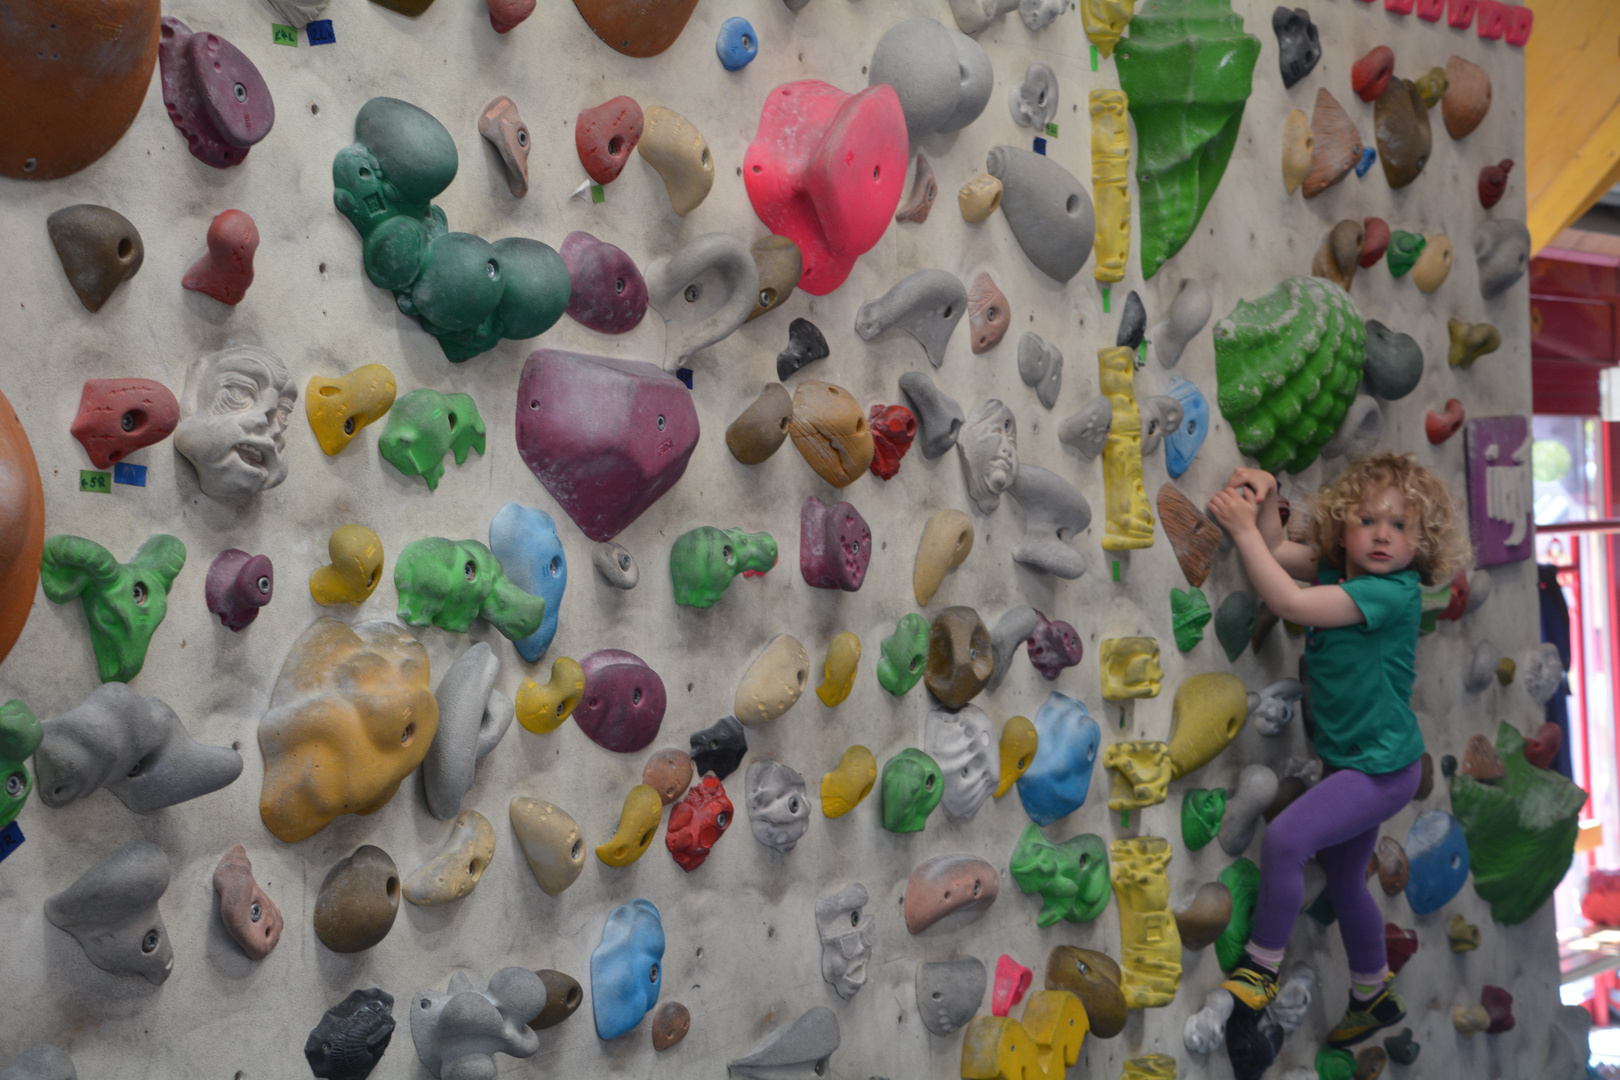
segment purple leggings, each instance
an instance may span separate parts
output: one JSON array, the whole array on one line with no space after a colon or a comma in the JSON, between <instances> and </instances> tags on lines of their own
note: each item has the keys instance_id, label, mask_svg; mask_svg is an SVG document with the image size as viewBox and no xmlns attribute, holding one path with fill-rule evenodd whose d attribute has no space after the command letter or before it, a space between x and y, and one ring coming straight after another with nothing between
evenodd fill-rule
<instances>
[{"instance_id":1,"label":"purple leggings","mask_svg":"<svg viewBox=\"0 0 1620 1080\"><path fill-rule=\"evenodd\" d=\"M1365 871L1379 835L1379 827L1413 799L1421 774L1420 762L1391 773L1371 775L1347 768L1332 772L1287 807L1266 827L1262 848L1260 889L1250 941L1263 948L1277 951L1285 948L1303 901L1303 865L1314 854L1327 877L1326 894L1335 907L1351 972L1372 974L1387 965L1383 915L1367 889Z\"/></svg>"}]
</instances>

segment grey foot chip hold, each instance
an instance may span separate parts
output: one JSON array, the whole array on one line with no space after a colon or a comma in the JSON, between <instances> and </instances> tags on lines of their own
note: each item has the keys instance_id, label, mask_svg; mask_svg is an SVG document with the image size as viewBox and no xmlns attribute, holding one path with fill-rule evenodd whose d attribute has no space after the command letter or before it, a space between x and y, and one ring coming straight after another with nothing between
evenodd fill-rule
<instances>
[{"instance_id":1,"label":"grey foot chip hold","mask_svg":"<svg viewBox=\"0 0 1620 1080\"><path fill-rule=\"evenodd\" d=\"M1103 451L1112 423L1112 405L1108 398L1102 395L1097 395L1091 399L1079 410L1061 423L1058 436L1060 442L1072 446L1089 459L1094 458Z\"/></svg>"},{"instance_id":2,"label":"grey foot chip hold","mask_svg":"<svg viewBox=\"0 0 1620 1080\"><path fill-rule=\"evenodd\" d=\"M936 1036L947 1036L970 1021L982 1003L988 980L988 973L983 962L973 957L917 964L915 983L919 1013L925 1027Z\"/></svg>"},{"instance_id":3,"label":"grey foot chip hold","mask_svg":"<svg viewBox=\"0 0 1620 1080\"><path fill-rule=\"evenodd\" d=\"M1069 543L1091 523L1091 510L1083 495L1063 478L1046 469L1024 463L1009 492L1023 509L1026 523L1023 537L1011 553L1014 561L1036 570L1071 580L1080 577L1086 569L1085 557Z\"/></svg>"},{"instance_id":4,"label":"grey foot chip hold","mask_svg":"<svg viewBox=\"0 0 1620 1080\"><path fill-rule=\"evenodd\" d=\"M1003 145L992 148L987 157L987 171L1004 185L1000 207L1020 247L1035 266L1054 280L1065 282L1077 274L1091 256L1095 240L1095 224L1091 197L1079 180L1050 157L1016 147Z\"/></svg>"},{"instance_id":5,"label":"grey foot chip hold","mask_svg":"<svg viewBox=\"0 0 1620 1080\"><path fill-rule=\"evenodd\" d=\"M864 341L871 341L888 329L895 328L908 333L922 345L932 366L938 368L943 363L946 347L955 328L967 310L967 289L959 278L944 270L920 270L904 278L880 298L861 304L853 327Z\"/></svg>"},{"instance_id":6,"label":"grey foot chip hold","mask_svg":"<svg viewBox=\"0 0 1620 1080\"><path fill-rule=\"evenodd\" d=\"M461 802L472 785L476 763L494 749L511 724L516 709L511 698L494 687L500 664L488 642L478 642L459 658L441 680L435 692L440 717L438 729L422 765L423 783L430 812L440 820L451 820L460 812Z\"/></svg>"},{"instance_id":7,"label":"grey foot chip hold","mask_svg":"<svg viewBox=\"0 0 1620 1080\"><path fill-rule=\"evenodd\" d=\"M1391 329L1376 320L1366 320L1366 359L1364 372L1376 395L1386 401L1399 400L1416 388L1423 374L1424 358L1421 348L1412 336Z\"/></svg>"},{"instance_id":8,"label":"grey foot chip hold","mask_svg":"<svg viewBox=\"0 0 1620 1080\"><path fill-rule=\"evenodd\" d=\"M592 556L593 564L602 577L611 585L622 590L634 589L639 580L639 570L633 557L628 550L621 545L611 541L604 541L594 546Z\"/></svg>"},{"instance_id":9,"label":"grey foot chip hold","mask_svg":"<svg viewBox=\"0 0 1620 1080\"><path fill-rule=\"evenodd\" d=\"M209 747L195 742L172 709L158 698L143 698L125 683L108 681L98 688L77 709L43 722L44 738L34 756L40 800L57 809L105 787L133 812L145 814L211 793L232 783L244 767L240 755L228 747Z\"/></svg>"},{"instance_id":10,"label":"grey foot chip hold","mask_svg":"<svg viewBox=\"0 0 1620 1080\"><path fill-rule=\"evenodd\" d=\"M1179 360L1186 346L1206 325L1212 314L1212 298L1207 288L1194 279L1182 279L1166 316L1152 327L1152 342L1156 357L1164 368L1173 368Z\"/></svg>"},{"instance_id":11,"label":"grey foot chip hold","mask_svg":"<svg viewBox=\"0 0 1620 1080\"><path fill-rule=\"evenodd\" d=\"M1045 128L1057 112L1059 95L1056 75L1048 65L1036 62L1028 67L1023 80L1009 90L1009 108L1014 122L1021 126L1035 129L1037 133L1044 133Z\"/></svg>"},{"instance_id":12,"label":"grey foot chip hold","mask_svg":"<svg viewBox=\"0 0 1620 1080\"><path fill-rule=\"evenodd\" d=\"M789 346L777 355L776 364L778 379L783 381L812 362L826 358L830 351L824 335L815 324L804 318L795 318L789 325Z\"/></svg>"},{"instance_id":13,"label":"grey foot chip hold","mask_svg":"<svg viewBox=\"0 0 1620 1080\"><path fill-rule=\"evenodd\" d=\"M674 256L653 261L645 272L649 303L665 320L667 331L664 367L672 371L687 364L693 355L723 339L747 322L759 295L758 270L748 245L726 233L712 232L694 238Z\"/></svg>"},{"instance_id":14,"label":"grey foot chip hold","mask_svg":"<svg viewBox=\"0 0 1620 1080\"><path fill-rule=\"evenodd\" d=\"M1041 619L1040 614L1032 607L1025 605L1013 608L1002 615L991 629L991 636L994 668L986 689L994 691L1005 679L1017 650L1034 632Z\"/></svg>"},{"instance_id":15,"label":"grey foot chip hold","mask_svg":"<svg viewBox=\"0 0 1620 1080\"><path fill-rule=\"evenodd\" d=\"M957 402L939 390L928 376L920 372L908 372L900 377L899 386L918 422L918 442L925 458L932 459L939 457L955 445L965 420L964 413Z\"/></svg>"},{"instance_id":16,"label":"grey foot chip hold","mask_svg":"<svg viewBox=\"0 0 1620 1080\"><path fill-rule=\"evenodd\" d=\"M412 1037L420 1060L432 1075L447 1080L492 1078L496 1075L495 1053L502 1053L522 1059L537 1053L540 1041L537 1033L526 1025L544 1009L548 992L536 972L512 966L495 972L486 991L479 992L463 971L452 975L447 992L425 989L412 994L410 1012Z\"/></svg>"},{"instance_id":17,"label":"grey foot chip hold","mask_svg":"<svg viewBox=\"0 0 1620 1080\"><path fill-rule=\"evenodd\" d=\"M1144 342L1147 326L1147 317L1145 307L1139 295L1134 289L1127 294L1116 333L1116 346L1136 349Z\"/></svg>"},{"instance_id":18,"label":"grey foot chip hold","mask_svg":"<svg viewBox=\"0 0 1620 1080\"><path fill-rule=\"evenodd\" d=\"M156 845L142 841L120 847L91 866L71 887L46 899L43 913L52 924L76 937L94 965L112 973L141 975L154 984L162 984L172 972L173 950L157 903L170 882L169 858Z\"/></svg>"},{"instance_id":19,"label":"grey foot chip hold","mask_svg":"<svg viewBox=\"0 0 1620 1080\"><path fill-rule=\"evenodd\" d=\"M1520 279L1527 270L1531 244L1531 236L1524 222L1513 220L1492 220L1481 225L1475 232L1474 243L1481 293L1484 299L1490 300L1502 294Z\"/></svg>"},{"instance_id":20,"label":"grey foot chip hold","mask_svg":"<svg viewBox=\"0 0 1620 1080\"><path fill-rule=\"evenodd\" d=\"M912 144L931 134L957 131L976 119L987 105L993 87L993 73L988 56L977 42L963 34L948 29L933 18L917 17L899 22L884 33L876 45L869 66L869 85L889 84L898 96Z\"/></svg>"},{"instance_id":21,"label":"grey foot chip hold","mask_svg":"<svg viewBox=\"0 0 1620 1080\"><path fill-rule=\"evenodd\" d=\"M1145 457L1158 449L1165 436L1176 432L1184 418L1184 410L1181 401L1171 396L1160 395L1143 398L1140 402L1139 410L1141 427L1140 438L1140 453Z\"/></svg>"},{"instance_id":22,"label":"grey foot chip hold","mask_svg":"<svg viewBox=\"0 0 1620 1080\"><path fill-rule=\"evenodd\" d=\"M829 1075L829 1059L838 1048L841 1036L837 1016L827 1006L816 1006L800 1016L793 1024L766 1037L745 1055L728 1063L727 1076L759 1080L811 1080Z\"/></svg>"},{"instance_id":23,"label":"grey foot chip hold","mask_svg":"<svg viewBox=\"0 0 1620 1080\"><path fill-rule=\"evenodd\" d=\"M1020 377L1025 384L1035 389L1039 400L1048 409L1053 408L1061 388L1063 356L1060 350L1054 345L1046 343L1040 336L1032 332L1025 332L1020 339L1018 349L1018 368Z\"/></svg>"}]
</instances>

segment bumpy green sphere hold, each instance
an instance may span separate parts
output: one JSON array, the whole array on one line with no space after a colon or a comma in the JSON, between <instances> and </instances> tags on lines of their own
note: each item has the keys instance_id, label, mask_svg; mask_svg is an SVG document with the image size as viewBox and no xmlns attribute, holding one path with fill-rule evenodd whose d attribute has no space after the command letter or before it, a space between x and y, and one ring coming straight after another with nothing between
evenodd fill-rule
<instances>
[{"instance_id":1,"label":"bumpy green sphere hold","mask_svg":"<svg viewBox=\"0 0 1620 1080\"><path fill-rule=\"evenodd\" d=\"M1386 263L1392 275L1397 278L1402 277L1410 271L1426 247L1426 239L1422 234L1393 230L1385 253Z\"/></svg>"},{"instance_id":2,"label":"bumpy green sphere hold","mask_svg":"<svg viewBox=\"0 0 1620 1080\"><path fill-rule=\"evenodd\" d=\"M430 626L457 633L466 633L475 617L483 619L512 641L535 634L544 618L545 600L518 588L507 579L498 560L486 546L474 540L453 541L436 537L415 540L402 552L396 564L394 579L399 600L398 618L415 629Z\"/></svg>"},{"instance_id":3,"label":"bumpy green sphere hold","mask_svg":"<svg viewBox=\"0 0 1620 1080\"><path fill-rule=\"evenodd\" d=\"M1024 894L1039 893L1043 899L1043 907L1037 918L1038 926L1045 928L1061 920L1079 923L1095 919L1105 908L1111 892L1111 875L1106 846L1099 836L1083 833L1056 845L1045 839L1038 826L1032 823L1026 826L1010 859L1009 872Z\"/></svg>"},{"instance_id":4,"label":"bumpy green sphere hold","mask_svg":"<svg viewBox=\"0 0 1620 1080\"><path fill-rule=\"evenodd\" d=\"M40 722L24 702L14 699L0 706L0 829L16 819L34 785L25 764L43 740L43 729Z\"/></svg>"},{"instance_id":5,"label":"bumpy green sphere hold","mask_svg":"<svg viewBox=\"0 0 1620 1080\"><path fill-rule=\"evenodd\" d=\"M435 490L444 472L443 457L452 452L457 465L464 464L471 450L484 455L486 428L474 400L465 393L443 394L427 387L412 391L398 399L390 410L385 428L379 439L379 453L405 476L421 476L430 488Z\"/></svg>"},{"instance_id":6,"label":"bumpy green sphere hold","mask_svg":"<svg viewBox=\"0 0 1620 1080\"><path fill-rule=\"evenodd\" d=\"M1354 303L1343 289L1324 278L1293 277L1256 301L1242 301L1214 327L1219 404L1243 453L1255 458L1263 470L1299 473L1315 460L1320 449L1339 428L1360 384L1366 357L1366 329Z\"/></svg>"},{"instance_id":7,"label":"bumpy green sphere hold","mask_svg":"<svg viewBox=\"0 0 1620 1080\"><path fill-rule=\"evenodd\" d=\"M1188 652L1202 640L1204 629L1212 617L1212 612L1206 596L1195 586L1187 590L1172 587L1171 602L1173 631L1179 652Z\"/></svg>"},{"instance_id":8,"label":"bumpy green sphere hold","mask_svg":"<svg viewBox=\"0 0 1620 1080\"><path fill-rule=\"evenodd\" d=\"M917 613L909 613L900 619L895 632L881 642L877 675L881 686L894 696L903 696L924 677L931 634L930 623Z\"/></svg>"},{"instance_id":9,"label":"bumpy green sphere hold","mask_svg":"<svg viewBox=\"0 0 1620 1080\"><path fill-rule=\"evenodd\" d=\"M1216 837L1223 818L1228 796L1226 790L1217 788L1212 790L1194 789L1187 791L1183 798L1181 813L1182 840L1189 851L1196 851L1206 846Z\"/></svg>"},{"instance_id":10,"label":"bumpy green sphere hold","mask_svg":"<svg viewBox=\"0 0 1620 1080\"><path fill-rule=\"evenodd\" d=\"M942 771L935 760L920 749L906 748L885 763L880 780L881 806L881 823L886 830L896 833L911 833L923 831L927 818L939 804L944 794Z\"/></svg>"},{"instance_id":11,"label":"bumpy green sphere hold","mask_svg":"<svg viewBox=\"0 0 1620 1080\"><path fill-rule=\"evenodd\" d=\"M1258 866L1247 858L1239 858L1218 876L1218 881L1229 889L1233 903L1232 917L1226 928L1217 939L1214 946L1221 969L1229 973L1242 957L1251 934L1259 887L1260 873Z\"/></svg>"},{"instance_id":12,"label":"bumpy green sphere hold","mask_svg":"<svg viewBox=\"0 0 1620 1080\"><path fill-rule=\"evenodd\" d=\"M685 606L707 608L717 604L737 574L765 574L776 564L778 549L774 538L766 532L748 533L740 529L721 530L710 526L702 526L679 536L670 550L670 568L676 603Z\"/></svg>"}]
</instances>

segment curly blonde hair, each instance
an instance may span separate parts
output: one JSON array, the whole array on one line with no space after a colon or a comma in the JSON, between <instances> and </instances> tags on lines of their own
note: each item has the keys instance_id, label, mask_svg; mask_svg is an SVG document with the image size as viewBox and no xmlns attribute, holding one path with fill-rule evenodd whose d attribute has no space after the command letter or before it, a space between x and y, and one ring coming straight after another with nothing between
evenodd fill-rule
<instances>
[{"instance_id":1,"label":"curly blonde hair","mask_svg":"<svg viewBox=\"0 0 1620 1080\"><path fill-rule=\"evenodd\" d=\"M1358 459L1318 494L1308 540L1321 557L1337 568L1344 569L1344 534L1350 518L1388 486L1400 490L1405 500L1414 552L1412 567L1418 571L1425 586L1432 587L1449 580L1472 563L1472 551L1458 524L1458 501L1433 472L1418 463L1411 454L1381 453Z\"/></svg>"}]
</instances>

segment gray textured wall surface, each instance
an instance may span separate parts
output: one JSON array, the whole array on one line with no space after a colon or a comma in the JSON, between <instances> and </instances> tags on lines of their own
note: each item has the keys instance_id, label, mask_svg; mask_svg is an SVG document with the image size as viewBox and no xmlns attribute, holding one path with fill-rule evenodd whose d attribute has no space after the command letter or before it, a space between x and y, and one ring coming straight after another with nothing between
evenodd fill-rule
<instances>
[{"instance_id":1,"label":"gray textured wall surface","mask_svg":"<svg viewBox=\"0 0 1620 1080\"><path fill-rule=\"evenodd\" d=\"M655 313L622 339L600 336L565 318L537 342L508 342L458 367L364 275L356 231L332 206L331 161L369 97L406 97L447 125L461 154L458 179L438 200L454 230L548 241L585 228L647 264L707 231L762 237L739 174L766 93L781 82L814 77L854 92L879 35L900 18L923 13L954 27L945 0L814 0L796 17L778 0L706 0L666 54L636 61L606 49L566 0L550 0L505 38L492 33L482 0L442 0L413 20L359 0L335 0L335 46L272 47L266 5L180 0L165 12L230 38L256 62L275 94L277 125L241 167L216 172L193 159L165 114L156 77L134 126L109 155L74 177L42 184L0 180L0 379L37 452L48 501L47 534L87 535L125 559L151 533L175 533L190 552L135 688L170 702L199 741L240 745L245 773L226 790L142 818L103 792L55 812L32 800L19 820L29 839L0 869L0 1061L42 1039L70 1050L83 1077L307 1077L301 1044L322 1011L359 986L393 992L400 1028L374 1076L424 1078L404 1017L409 995L465 969L480 987L504 964L564 969L583 983L608 910L636 896L660 907L667 937L663 997L691 1008L691 1036L656 1057L645 1029L604 1045L585 1005L525 1062L499 1058L503 1075L713 1077L762 1035L817 1005L831 1005L843 1026L833 1076L959 1076L962 1035L932 1037L920 1025L912 980L917 962L972 954L992 967L1004 951L1038 972L1056 943L1119 951L1117 907L1088 924L1036 929L1039 898L1022 896L1004 868L1027 817L1013 794L960 822L938 810L922 834L894 836L879 827L877 794L838 821L815 812L806 838L785 857L755 842L740 820L699 871L684 874L656 844L628 870L589 861L578 883L555 899L538 890L506 821L513 796L544 797L572 813L593 846L609 836L646 756L602 751L570 723L543 737L512 727L463 801L496 824L496 858L473 895L444 909L405 907L387 940L357 956L326 951L310 929L316 892L329 866L364 842L383 846L407 875L435 852L449 828L429 815L416 777L377 815L343 818L304 843L282 844L260 822L258 724L289 646L317 617L392 618L394 556L418 536L486 539L491 515L512 500L556 517L571 567L559 632L545 660L529 667L495 631L420 632L437 677L474 640L492 641L507 693L558 657L626 647L660 672L671 699L657 747L675 745L730 711L736 681L772 634L794 633L811 653L814 683L832 636L853 629L865 647L854 695L831 711L808 693L783 719L750 731L751 757L777 756L816 783L852 742L885 759L921 741L924 690L894 699L875 680L878 643L914 605L910 570L924 520L944 506L971 513L979 539L930 606L973 605L987 622L1026 602L1080 629L1087 658L1048 685L1021 655L1003 686L978 700L997 722L1036 711L1052 687L1084 700L1110 740L1167 737L1174 687L1197 672L1232 670L1253 690L1294 671L1302 641L1281 631L1230 666L1211 635L1185 656L1173 649L1168 590L1184 581L1161 528L1151 548L1121 556L1117 583L1102 548L1103 470L1057 442L1058 423L1097 392L1096 349L1112 343L1126 289L1136 288L1157 320L1186 276L1210 287L1216 318L1309 267L1319 240L1340 217L1383 216L1394 228L1448 234L1458 255L1448 281L1430 297L1378 266L1358 273L1352 293L1363 314L1417 337L1428 367L1416 392L1385 407L1384 446L1409 450L1465 492L1463 438L1430 447L1423 414L1458 396L1473 417L1530 411L1527 284L1486 305L1477 286L1471 235L1487 218L1524 217L1521 170L1494 211L1482 211L1473 192L1480 167L1523 154L1523 59L1518 49L1351 0L1312 2L1325 56L1310 77L1283 90L1267 2L1234 2L1262 48L1235 155L1202 223L1184 250L1144 284L1136 251L1105 315L1092 264L1061 286L1028 263L999 213L977 227L963 223L954 196L997 144L1029 145L1007 114L1007 91L1037 59L1057 69L1061 99L1049 155L1092 188L1087 91L1119 85L1112 60L1093 72L1078 10L1036 35L1008 16L981 34L997 83L982 117L957 134L924 140L942 195L925 225L895 224L835 293L794 298L698 357L693 394L704 433L681 484L617 538L640 560L642 585L617 593L592 570L587 541L514 452L514 390L523 359L538 345L660 361L665 331ZM723 429L758 394L797 315L824 329L833 354L803 375L844 385L863 403L899 402L898 376L924 369L966 409L996 396L1017 414L1020 457L1072 481L1092 504L1094 526L1076 542L1091 568L1072 583L1030 573L1010 561L1023 521L1011 499L986 518L971 507L955 452L928 463L914 447L894 481L865 477L842 492L871 522L876 549L865 587L853 595L807 588L796 569L799 502L834 495L789 445L760 467L739 466L724 447ZM287 361L297 384L378 361L400 385L472 393L488 425L488 452L448 471L436 493L380 461L375 426L334 459L321 454L299 404L288 432L289 480L241 509L211 501L168 441L138 453L148 486L80 495L84 453L67 432L84 378L135 375L179 389L192 358L238 341L266 345ZM1508 929L1468 887L1440 912L1416 917L1401 896L1380 903L1423 944L1398 980L1423 1056L1399 1076L1520 1078L1540 1075L1558 983L1551 907ZM1453 142L1434 113L1434 154L1417 183L1391 192L1378 167L1308 202L1285 195L1278 168L1283 117L1329 87L1371 142L1373 111L1350 92L1350 64L1382 42L1411 79L1457 53L1488 68L1496 102L1478 132ZM161 906L175 949L174 975L161 987L94 969L73 939L44 920L41 905L109 849L141 838L169 853L174 878ZM1486 606L1420 641L1415 701L1436 759L1504 719L1529 730L1538 711L1519 685L1465 693L1461 665L1481 637L1515 658L1537 641L1532 565L1497 567ZM639 155L597 205L567 197L583 177L572 142L575 112L620 93L681 112L705 134L717 165L713 193L683 220ZM852 332L856 308L915 269L992 274L1012 305L1012 330L997 349L975 357L960 326L937 373L904 334L865 343ZM1281 767L1310 750L1297 721L1277 740L1247 729L1224 755L1121 828L1099 763L1084 807L1046 833L1168 836L1174 907L1230 862L1217 844L1189 854L1179 840L1181 791L1231 782L1252 761ZM96 315L84 311L60 271L43 224L50 211L84 201L116 208L142 231L146 266ZM44 718L72 709L98 685L82 612L39 599L21 641L0 669L0 700L21 696ZM1119 1038L1088 1041L1073 1075L1117 1077L1127 1056L1171 1053L1182 1077L1229 1077L1224 1052L1200 1060L1182 1047L1181 1024L1221 976L1211 952L1189 953L1173 1005L1134 1014ZM772 532L782 553L767 577L737 581L714 609L677 608L667 572L670 543L700 523ZM929 855L976 852L1002 869L1001 898L976 923L910 936L899 911L908 873ZM846 1004L822 980L812 902L858 879L870 890L879 936L869 984ZM210 875L224 849L240 841L288 923L279 948L261 964L245 958L220 924ZM232 206L253 215L262 236L253 288L234 310L179 287L214 215ZM333 527L350 521L375 528L390 554L383 584L359 611L325 612L305 587ZM271 555L279 578L276 599L245 633L231 634L205 611L202 581L215 554L230 545ZM1338 934L1301 919L1289 955L1316 964L1323 986L1277 1066L1308 1064L1343 1006L1348 979ZM1165 690L1124 708L1100 698L1099 641L1129 634L1160 640ZM533 133L530 195L515 201L475 121L488 100L512 96ZM1031 329L1064 350L1066 375L1056 409L1045 410L1016 374L1017 338ZM1511 1034L1461 1041L1449 1018L1488 982L1513 991L1519 1024ZM1241 458L1220 415L1180 488L1202 505ZM1500 326L1504 347L1465 372L1447 367L1447 316ZM735 13L753 20L762 53L740 73L725 73L713 54L719 22ZM1214 349L1207 327L1176 368L1215 401ZM1485 947L1454 957L1444 927L1456 911L1485 928ZM1235 555L1220 556L1205 589L1213 604L1247 584ZM1385 826L1398 839L1421 811L1450 806L1442 786ZM1161 393L1170 376L1149 353L1136 393ZM1150 496L1166 478L1159 453L1144 463ZM1337 467L1323 461L1293 480L1313 488ZM742 814L742 770L728 787Z\"/></svg>"}]
</instances>

